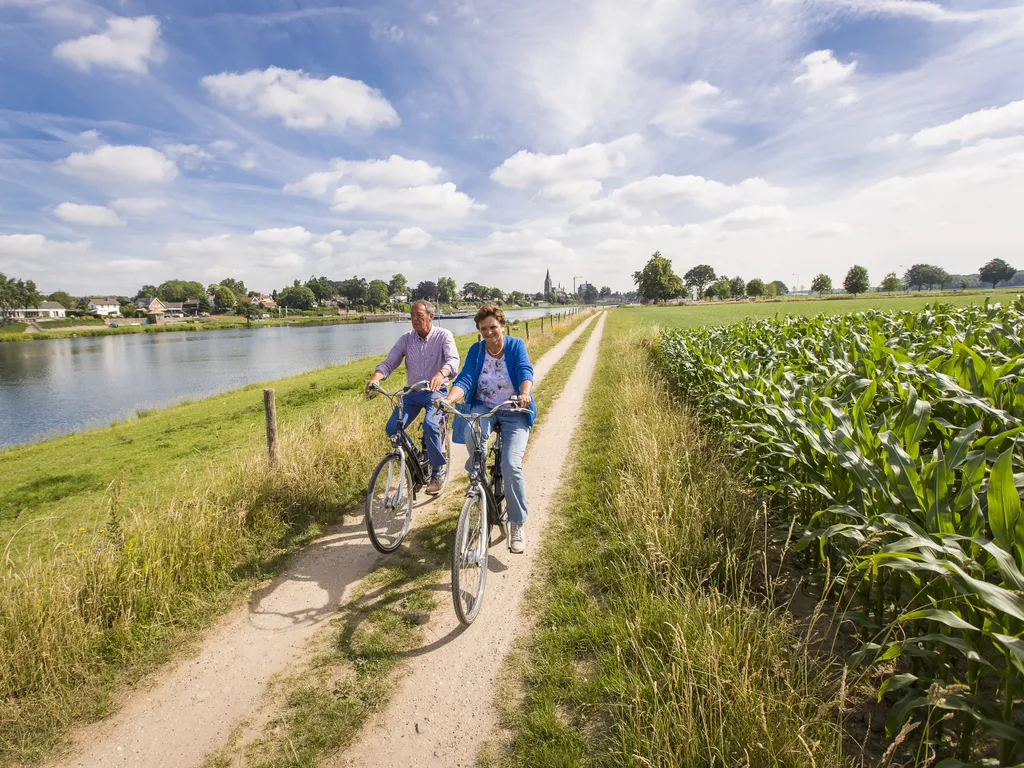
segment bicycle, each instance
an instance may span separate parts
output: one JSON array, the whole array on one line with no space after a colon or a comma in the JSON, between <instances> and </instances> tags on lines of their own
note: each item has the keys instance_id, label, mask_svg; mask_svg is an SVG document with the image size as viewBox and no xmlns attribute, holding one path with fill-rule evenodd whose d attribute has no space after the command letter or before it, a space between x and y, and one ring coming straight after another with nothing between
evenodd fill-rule
<instances>
[{"instance_id":1,"label":"bicycle","mask_svg":"<svg viewBox=\"0 0 1024 768\"><path fill-rule=\"evenodd\" d=\"M491 417L508 405L511 412L530 412L519 407L516 399L512 398L497 405L489 412L475 415L467 415L457 411L445 402L442 407L450 413L467 420L474 436L474 450L465 501L459 516L452 555L452 592L455 611L461 623L470 625L480 612L486 583L488 551L492 529L497 526L511 552L501 464L503 446L500 425L494 424L495 441L490 453L494 460L490 467L486 466L487 449L481 438L481 420ZM491 474L487 480L487 469Z\"/></svg>"},{"instance_id":2,"label":"bicycle","mask_svg":"<svg viewBox=\"0 0 1024 768\"><path fill-rule=\"evenodd\" d=\"M431 470L426 450L426 438L424 434L419 449L404 427L404 395L429 388L429 382L422 381L390 393L375 382L366 393L371 397L378 393L388 396L398 411L398 430L389 438L393 449L382 458L371 475L365 502L365 519L367 531L372 544L379 551L386 554L396 551L406 536L411 526L414 501L418 492L429 482ZM437 495L443 492L451 472L451 433L448 416L442 412L440 428L442 451L445 460L441 488Z\"/></svg>"}]
</instances>

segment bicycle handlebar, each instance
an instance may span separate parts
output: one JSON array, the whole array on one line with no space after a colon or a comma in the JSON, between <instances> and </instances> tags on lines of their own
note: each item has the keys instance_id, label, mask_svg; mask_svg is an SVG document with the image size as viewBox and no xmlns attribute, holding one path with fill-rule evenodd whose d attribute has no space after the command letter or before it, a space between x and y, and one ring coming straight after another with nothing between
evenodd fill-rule
<instances>
[{"instance_id":1,"label":"bicycle handlebar","mask_svg":"<svg viewBox=\"0 0 1024 768\"><path fill-rule=\"evenodd\" d=\"M468 421L478 421L482 419L491 417L507 406L511 406L507 410L514 413L530 413L529 409L518 407L518 400L514 398L510 398L507 400L498 404L490 411L486 413L466 415L458 411L445 400L438 400L436 406Z\"/></svg>"},{"instance_id":2,"label":"bicycle handlebar","mask_svg":"<svg viewBox=\"0 0 1024 768\"><path fill-rule=\"evenodd\" d=\"M383 389L378 382L374 382L367 391L367 395L371 395L371 393L378 392L390 397L400 397L412 392L421 390L425 388L429 389L429 381L422 380L413 384L396 391L392 392Z\"/></svg>"}]
</instances>

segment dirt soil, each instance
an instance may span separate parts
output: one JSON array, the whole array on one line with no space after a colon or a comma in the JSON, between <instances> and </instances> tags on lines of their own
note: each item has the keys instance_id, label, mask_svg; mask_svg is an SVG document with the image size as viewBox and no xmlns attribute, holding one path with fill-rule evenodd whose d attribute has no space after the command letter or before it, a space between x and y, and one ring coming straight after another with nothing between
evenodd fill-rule
<instances>
[{"instance_id":1,"label":"dirt soil","mask_svg":"<svg viewBox=\"0 0 1024 768\"><path fill-rule=\"evenodd\" d=\"M502 663L524 621L520 610L563 471L568 450L595 367L604 320L603 314L563 392L545 416L544 423L532 437L523 469L527 480L530 515L526 528L526 554L511 555L502 542L492 547L484 603L477 620L468 628L460 624L449 604L431 616L423 646L415 650L388 708L369 722L358 742L329 765L380 768L395 766L440 767L475 766L478 748L498 726L494 699ZM443 586L450 591L450 581Z\"/></svg>"},{"instance_id":2,"label":"dirt soil","mask_svg":"<svg viewBox=\"0 0 1024 768\"><path fill-rule=\"evenodd\" d=\"M168 667L127 695L120 710L108 719L79 729L64 756L49 764L54 768L192 768L225 742L239 719L256 713L270 679L303 656L310 638L332 617L360 579L371 571L380 557L368 541L361 515L357 515L296 555L286 570L211 628L196 655ZM493 550L486 600L481 616L468 632L461 632L453 610L440 610L428 626L429 644L418 650L386 717L398 725L373 723L366 739L351 751L343 765L472 765L477 746L490 729L495 676L519 622L516 607L523 594L582 399L593 370L604 314L566 388L533 437L524 467L531 496L526 555L513 556L500 547ZM592 321L590 317L535 364L535 379L538 383ZM464 462L465 448L453 456L458 467ZM390 750L380 750L381 727Z\"/></svg>"}]
</instances>

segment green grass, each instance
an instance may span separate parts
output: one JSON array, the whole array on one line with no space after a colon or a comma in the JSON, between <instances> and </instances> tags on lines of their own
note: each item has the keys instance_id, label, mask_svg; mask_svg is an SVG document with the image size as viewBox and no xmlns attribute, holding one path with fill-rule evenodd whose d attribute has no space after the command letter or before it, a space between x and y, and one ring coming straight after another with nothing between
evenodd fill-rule
<instances>
[{"instance_id":1,"label":"green grass","mask_svg":"<svg viewBox=\"0 0 1024 768\"><path fill-rule=\"evenodd\" d=\"M760 510L733 477L725 457L703 431L698 418L678 403L644 346L650 332L637 332L632 312L615 312L608 318L598 366L575 443L570 472L560 492L561 515L553 520L542 547L542 577L529 594L534 631L519 646L499 697L507 739L487 746L479 758L483 765L632 766L836 766L844 764L830 696L832 688L816 674L790 621L765 598Z\"/></svg>"},{"instance_id":2,"label":"green grass","mask_svg":"<svg viewBox=\"0 0 1024 768\"><path fill-rule=\"evenodd\" d=\"M876 293L864 298L804 298L769 301L728 301L672 306L631 307L622 310L639 323L667 328L683 328L704 325L724 325L746 318L759 319L783 315L812 316L822 314L836 314L858 312L870 309L881 309L890 311L909 310L918 311L939 299L940 303L961 306L984 304L986 297L1005 303L1018 295L1022 290L1000 288L995 291L939 294L926 292L922 294L888 296Z\"/></svg>"},{"instance_id":3,"label":"green grass","mask_svg":"<svg viewBox=\"0 0 1024 768\"><path fill-rule=\"evenodd\" d=\"M3 498L17 492L17 519L3 521L4 530L18 533L7 545L0 577L0 766L38 762L58 744L71 725L107 715L116 705L120 690L163 662L251 586L275 571L283 557L359 506L370 470L385 449L382 425L387 414L378 401L367 401L359 395L373 365L370 359L277 382L282 456L276 469L267 467L260 385L160 411L105 429L0 452ZM529 342L536 357L555 344L580 316ZM460 338L463 350L475 337ZM105 490L96 498L94 482Z\"/></svg>"},{"instance_id":4,"label":"green grass","mask_svg":"<svg viewBox=\"0 0 1024 768\"><path fill-rule=\"evenodd\" d=\"M275 681L264 705L265 726L255 729L241 722L236 730L240 736L208 757L204 768L315 766L325 757L353 743L371 713L386 708L407 653L421 646L425 635L421 628L434 610L452 610L448 595L437 590L445 582L450 563L451 545L466 481L450 487L396 553L380 558L376 569L364 579L331 623L332 629L315 637L310 660ZM595 321L582 333L536 388L539 415L537 424L541 426L546 409L562 392L596 325ZM554 334L542 344L547 349L559 334ZM533 338L535 346L541 346L541 339Z\"/></svg>"}]
</instances>

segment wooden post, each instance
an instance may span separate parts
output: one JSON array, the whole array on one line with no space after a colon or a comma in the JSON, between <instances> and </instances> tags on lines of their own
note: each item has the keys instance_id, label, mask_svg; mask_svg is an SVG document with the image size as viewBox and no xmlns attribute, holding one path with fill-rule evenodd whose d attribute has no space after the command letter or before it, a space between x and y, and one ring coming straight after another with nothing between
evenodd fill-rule
<instances>
[{"instance_id":1,"label":"wooden post","mask_svg":"<svg viewBox=\"0 0 1024 768\"><path fill-rule=\"evenodd\" d=\"M266 422L266 428L269 458L269 463L271 467L276 466L278 457L278 439L276 409L275 392L274 388L268 388L264 390L264 399Z\"/></svg>"},{"instance_id":2,"label":"wooden post","mask_svg":"<svg viewBox=\"0 0 1024 768\"><path fill-rule=\"evenodd\" d=\"M529 339L529 325L528 321L525 321L525 337L528 341Z\"/></svg>"},{"instance_id":3,"label":"wooden post","mask_svg":"<svg viewBox=\"0 0 1024 768\"><path fill-rule=\"evenodd\" d=\"M543 335L544 331L544 318L542 315L540 319L541 321L541 332Z\"/></svg>"}]
</instances>

